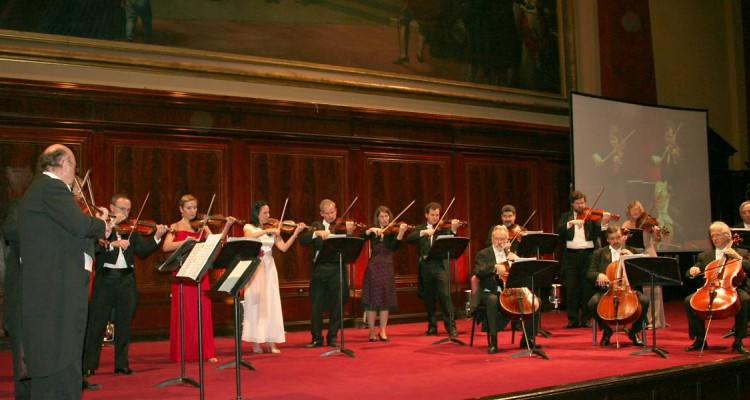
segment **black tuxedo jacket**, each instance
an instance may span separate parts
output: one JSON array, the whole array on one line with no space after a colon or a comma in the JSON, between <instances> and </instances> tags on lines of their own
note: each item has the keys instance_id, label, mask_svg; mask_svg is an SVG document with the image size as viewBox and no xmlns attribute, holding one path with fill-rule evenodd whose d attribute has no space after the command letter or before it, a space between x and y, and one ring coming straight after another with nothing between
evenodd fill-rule
<instances>
[{"instance_id":1,"label":"black tuxedo jacket","mask_svg":"<svg viewBox=\"0 0 750 400\"><path fill-rule=\"evenodd\" d=\"M496 267L495 269L496 259L493 247L489 246L479 251L476 255L476 259L474 268L472 272L480 281L479 291L489 290L491 292L497 294L498 284L496 278Z\"/></svg>"},{"instance_id":2,"label":"black tuxedo jacket","mask_svg":"<svg viewBox=\"0 0 750 400\"><path fill-rule=\"evenodd\" d=\"M82 357L83 343L86 326L90 272L84 269L84 252L94 258L94 240L104 237L105 225L101 220L85 215L77 205L68 187L60 180L40 174L34 180L25 193L18 211L20 249L22 264L22 284L21 299L23 347L30 377L48 376L63 369Z\"/></svg>"},{"instance_id":3,"label":"black tuxedo jacket","mask_svg":"<svg viewBox=\"0 0 750 400\"><path fill-rule=\"evenodd\" d=\"M427 229L427 223L424 223L417 226L407 237L407 242L413 243L418 242L419 246L419 256L418 261L422 262L428 256L432 246L431 237L426 235L424 236L420 236L420 231ZM433 236L436 240L439 236L448 235L456 236L449 228L436 231Z\"/></svg>"},{"instance_id":4,"label":"black tuxedo jacket","mask_svg":"<svg viewBox=\"0 0 750 400\"><path fill-rule=\"evenodd\" d=\"M715 260L715 250L711 249L700 253L698 256L694 265L700 268L702 272L705 271L706 266ZM750 260L748 260L748 250L740 248L734 248L742 258L742 266L746 276L750 276ZM746 278L738 287L742 288L750 293L750 287ZM685 273L686 278L690 278L689 269Z\"/></svg>"},{"instance_id":5,"label":"black tuxedo jacket","mask_svg":"<svg viewBox=\"0 0 750 400\"><path fill-rule=\"evenodd\" d=\"M128 267L134 267L134 255L142 258L146 257L159 246L153 237L146 238L135 232L132 236L130 245L127 249L123 251L126 263ZM101 271L105 263L111 264L115 264L120 252L120 248L114 248L111 250L100 245L97 245L97 253L95 263L97 273ZM114 231L107 240L111 241L118 240Z\"/></svg>"},{"instance_id":6,"label":"black tuxedo jacket","mask_svg":"<svg viewBox=\"0 0 750 400\"><path fill-rule=\"evenodd\" d=\"M575 227L567 228L567 222L573 219L575 214L573 211L569 211L562 214L557 225L557 233L566 241L572 241L574 236ZM601 223L589 220L588 219L584 225L584 232L586 240L594 242L594 249L600 248ZM568 248L564 245L563 247L564 251Z\"/></svg>"},{"instance_id":7,"label":"black tuxedo jacket","mask_svg":"<svg viewBox=\"0 0 750 400\"><path fill-rule=\"evenodd\" d=\"M592 256L589 268L586 277L595 284L597 282L597 278L600 273L606 274L606 269L612 262L612 256L609 245L595 251ZM624 248L635 254L639 253L639 251L631 247L625 246Z\"/></svg>"}]
</instances>

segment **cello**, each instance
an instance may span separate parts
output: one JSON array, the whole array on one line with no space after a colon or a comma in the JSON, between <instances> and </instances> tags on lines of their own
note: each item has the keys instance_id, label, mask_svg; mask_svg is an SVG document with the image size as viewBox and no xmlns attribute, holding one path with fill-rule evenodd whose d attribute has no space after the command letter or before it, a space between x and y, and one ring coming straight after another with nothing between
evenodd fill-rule
<instances>
[{"instance_id":1,"label":"cello","mask_svg":"<svg viewBox=\"0 0 750 400\"><path fill-rule=\"evenodd\" d=\"M745 273L742 267L742 259L730 259L725 255L719 260L715 260L708 264L704 271L706 281L703 287L697 290L690 301L690 305L698 317L704 320L723 319L731 317L737 314L741 307L736 289L745 279ZM732 248L742 240L738 234L733 234L732 239Z\"/></svg>"},{"instance_id":2,"label":"cello","mask_svg":"<svg viewBox=\"0 0 750 400\"><path fill-rule=\"evenodd\" d=\"M504 275L496 275L496 279L503 289L499 296L500 310L501 314L510 320L527 320L531 318L533 313L538 312L541 304L540 299L526 287L521 287L507 288L507 276L510 274ZM506 270L510 271L510 262L506 260L503 264L506 266ZM506 249L505 251L506 259L510 251Z\"/></svg>"},{"instance_id":3,"label":"cello","mask_svg":"<svg viewBox=\"0 0 750 400\"><path fill-rule=\"evenodd\" d=\"M608 290L601 298L597 307L597 313L607 324L616 327L622 325L631 323L640 317L642 313L642 307L639 301L637 293L632 289L628 282L627 277L623 274L624 264L621 260L613 262L608 265L605 273L610 282Z\"/></svg>"}]
</instances>

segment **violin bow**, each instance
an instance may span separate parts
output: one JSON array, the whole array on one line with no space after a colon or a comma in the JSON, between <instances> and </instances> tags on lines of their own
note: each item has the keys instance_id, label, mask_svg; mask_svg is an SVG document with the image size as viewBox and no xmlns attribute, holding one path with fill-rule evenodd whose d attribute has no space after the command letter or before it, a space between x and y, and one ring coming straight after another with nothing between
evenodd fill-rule
<instances>
[{"instance_id":1,"label":"violin bow","mask_svg":"<svg viewBox=\"0 0 750 400\"><path fill-rule=\"evenodd\" d=\"M283 222L286 209L288 204L289 198L287 197L284 203L284 205L282 211L281 216L279 220L279 225L278 229L281 231L282 225L283 227Z\"/></svg>"},{"instance_id":2,"label":"violin bow","mask_svg":"<svg viewBox=\"0 0 750 400\"><path fill-rule=\"evenodd\" d=\"M593 210L600 199L605 189L605 187L602 187L602 188L598 194L594 202L587 213L585 215L583 220L585 224L586 220L587 221L592 211Z\"/></svg>"},{"instance_id":3,"label":"violin bow","mask_svg":"<svg viewBox=\"0 0 750 400\"><path fill-rule=\"evenodd\" d=\"M602 163L606 161L608 159L620 149L625 143L636 131L637 130L632 130L628 135L613 148L607 156L601 160Z\"/></svg>"},{"instance_id":4,"label":"violin bow","mask_svg":"<svg viewBox=\"0 0 750 400\"><path fill-rule=\"evenodd\" d=\"M131 227L131 233L128 238L128 243L130 243L134 232L140 218L147 202L150 196L150 191L149 191L146 196L143 202L138 214Z\"/></svg>"},{"instance_id":5,"label":"violin bow","mask_svg":"<svg viewBox=\"0 0 750 400\"><path fill-rule=\"evenodd\" d=\"M527 219L521 227L520 230L523 231L523 230L530 221L535 214L536 214L537 210L535 209L532 213ZM520 235L516 235L511 241L510 243L511 247L512 245L516 240L519 236Z\"/></svg>"},{"instance_id":6,"label":"violin bow","mask_svg":"<svg viewBox=\"0 0 750 400\"><path fill-rule=\"evenodd\" d=\"M443 223L445 217L452 206L455 200L455 196L454 196L442 215L435 227L434 230L433 234L434 236L434 232L438 230L437 228Z\"/></svg>"},{"instance_id":7,"label":"violin bow","mask_svg":"<svg viewBox=\"0 0 750 400\"><path fill-rule=\"evenodd\" d=\"M352 201L344 212L341 216L342 219L346 216L358 199L358 196L356 196Z\"/></svg>"},{"instance_id":8,"label":"violin bow","mask_svg":"<svg viewBox=\"0 0 750 400\"><path fill-rule=\"evenodd\" d=\"M88 181L91 170L89 169L86 173L83 179L81 179L77 176L75 177L74 182L78 188L78 194L83 201L84 204L88 210L90 215L94 215L91 204L86 200L84 193L84 187Z\"/></svg>"},{"instance_id":9,"label":"violin bow","mask_svg":"<svg viewBox=\"0 0 750 400\"><path fill-rule=\"evenodd\" d=\"M417 201L415 199L410 203L395 217L386 226L381 230L385 230L392 226L401 216L402 215Z\"/></svg>"},{"instance_id":10,"label":"violin bow","mask_svg":"<svg viewBox=\"0 0 750 400\"><path fill-rule=\"evenodd\" d=\"M198 240L200 242L203 238L204 229L207 223L210 216L210 213L216 196L215 192L213 195L206 214L205 213L205 217L202 221L200 229L200 234Z\"/></svg>"}]
</instances>

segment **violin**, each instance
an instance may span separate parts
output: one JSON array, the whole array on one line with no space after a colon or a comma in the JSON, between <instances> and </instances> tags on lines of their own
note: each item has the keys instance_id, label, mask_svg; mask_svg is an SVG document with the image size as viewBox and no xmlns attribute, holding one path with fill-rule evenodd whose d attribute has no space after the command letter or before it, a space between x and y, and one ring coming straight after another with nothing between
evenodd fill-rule
<instances>
[{"instance_id":1,"label":"violin","mask_svg":"<svg viewBox=\"0 0 750 400\"><path fill-rule=\"evenodd\" d=\"M405 224L405 222L399 221L395 221L384 229L382 232L384 234L395 234L399 233L401 224ZM416 226L407 224L407 232L416 228L414 227Z\"/></svg>"},{"instance_id":2,"label":"violin","mask_svg":"<svg viewBox=\"0 0 750 400\"><path fill-rule=\"evenodd\" d=\"M657 219L648 213L644 211L636 220L636 227L645 231L649 233L654 233L655 229L658 228L660 234L665 236L670 234L669 228L664 227L660 227Z\"/></svg>"},{"instance_id":3,"label":"violin","mask_svg":"<svg viewBox=\"0 0 750 400\"><path fill-rule=\"evenodd\" d=\"M287 220L281 221L275 218L269 218L267 222L263 224L263 229L279 229L281 233L292 234L296 229L298 225L297 223L291 220ZM305 226L307 230L312 230L313 228L309 226Z\"/></svg>"},{"instance_id":4,"label":"violin","mask_svg":"<svg viewBox=\"0 0 750 400\"><path fill-rule=\"evenodd\" d=\"M157 225L155 221L147 220L138 220L132 219L129 221L124 221L115 227L118 233L123 234L131 234L135 230L139 234L146 236L151 235L155 233L157 229ZM173 230L168 228L168 231L173 233Z\"/></svg>"},{"instance_id":5,"label":"violin","mask_svg":"<svg viewBox=\"0 0 750 400\"><path fill-rule=\"evenodd\" d=\"M642 313L642 308L636 292L632 289L622 273L623 268L623 264L617 261L608 264L605 275L606 274L610 282L607 292L603 294L597 307L597 312L602 319L608 324L612 326L631 323L640 317Z\"/></svg>"},{"instance_id":6,"label":"violin","mask_svg":"<svg viewBox=\"0 0 750 400\"><path fill-rule=\"evenodd\" d=\"M690 305L698 317L704 320L729 318L737 314L741 307L736 287L744 282L745 276L741 259L730 259L725 255L722 259L713 261L706 266L704 273L706 280L705 285L696 291L690 301ZM738 233L732 236L732 247L742 241Z\"/></svg>"},{"instance_id":7,"label":"violin","mask_svg":"<svg viewBox=\"0 0 750 400\"><path fill-rule=\"evenodd\" d=\"M511 240L517 240L519 243L522 239L522 236L526 234L527 230L523 228L519 225L517 224L513 224L512 226L508 228L508 239Z\"/></svg>"},{"instance_id":8,"label":"violin","mask_svg":"<svg viewBox=\"0 0 750 400\"><path fill-rule=\"evenodd\" d=\"M198 230L203 226L205 220L205 225L212 229L217 229L221 227L226 221L226 217L221 214L211 215L207 217L205 214L198 214L191 222L190 220L190 225L193 230ZM235 222L241 225L245 225L247 223L243 220L237 219Z\"/></svg>"},{"instance_id":9,"label":"violin","mask_svg":"<svg viewBox=\"0 0 750 400\"><path fill-rule=\"evenodd\" d=\"M596 222L600 221L603 217L603 216L606 211L602 209L591 209L587 207L580 213L576 214L576 219L586 220L590 220ZM610 219L616 221L620 221L620 215L616 214L610 213Z\"/></svg>"},{"instance_id":10,"label":"violin","mask_svg":"<svg viewBox=\"0 0 750 400\"><path fill-rule=\"evenodd\" d=\"M441 223L440 223L433 229L437 230L446 229L450 229L452 226L451 220L446 220ZM468 226L468 222L466 221L460 221L459 219L459 227L464 227Z\"/></svg>"},{"instance_id":11,"label":"violin","mask_svg":"<svg viewBox=\"0 0 750 400\"><path fill-rule=\"evenodd\" d=\"M367 229L366 225L362 223L355 222L351 219L337 218L330 226L329 231L334 234L347 234L347 223L351 221L354 225L354 229Z\"/></svg>"}]
</instances>

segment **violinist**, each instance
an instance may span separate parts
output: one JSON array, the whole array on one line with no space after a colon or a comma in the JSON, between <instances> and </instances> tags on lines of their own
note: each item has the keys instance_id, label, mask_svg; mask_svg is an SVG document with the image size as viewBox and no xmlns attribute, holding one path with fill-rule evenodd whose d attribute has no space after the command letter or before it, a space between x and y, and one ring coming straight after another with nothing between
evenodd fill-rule
<instances>
[{"instance_id":1,"label":"violinist","mask_svg":"<svg viewBox=\"0 0 750 400\"><path fill-rule=\"evenodd\" d=\"M435 301L440 300L445 328L451 338L457 336L455 322L452 318L453 312L453 306L449 291L450 281L449 264L445 261L428 261L427 257L435 239L443 235L451 235L455 236L461 221L455 219L451 220L449 229L437 225L441 220L441 204L432 202L425 206L424 213L426 222L417 226L407 237L407 242L419 244L418 291L419 297L423 299L428 319L428 327L425 336L437 335L437 325Z\"/></svg>"},{"instance_id":2,"label":"violinist","mask_svg":"<svg viewBox=\"0 0 750 400\"><path fill-rule=\"evenodd\" d=\"M519 257L509 250L508 230L505 225L496 225L492 231L492 245L481 250L476 255L476 262L472 272L480 280L478 289L479 303L486 307L488 325L487 329L490 341L487 354L493 354L497 352L497 332L509 323L500 313L499 295L503 289L501 279L509 274L509 263ZM521 343L522 347L526 347L526 341L522 338ZM526 325L534 330L533 324ZM530 337L535 337L534 333L530 332Z\"/></svg>"},{"instance_id":3,"label":"violinist","mask_svg":"<svg viewBox=\"0 0 750 400\"><path fill-rule=\"evenodd\" d=\"M579 191L573 191L569 197L571 210L562 214L557 224L557 232L565 241L562 259L562 277L566 292L567 323L563 328L570 329L580 327L589 328L591 315L587 306L587 302L593 294L593 287L588 283L586 276L593 252L600 247L599 238L602 230L606 229L610 219L610 213L603 212L598 222L587 213L586 195Z\"/></svg>"},{"instance_id":4,"label":"violinist","mask_svg":"<svg viewBox=\"0 0 750 400\"><path fill-rule=\"evenodd\" d=\"M649 215L639 200L631 200L626 207L626 220L622 225L622 230L641 229L643 237L642 242L647 245L650 244L657 246L665 235L662 231L660 226L652 223L657 220ZM655 302L650 306L655 307L654 311L656 322L652 321L651 313L647 313L647 329L658 329L668 326L665 320L662 289L660 285L653 288ZM652 287L649 285L643 287L643 294L650 299Z\"/></svg>"},{"instance_id":5,"label":"violinist","mask_svg":"<svg viewBox=\"0 0 750 400\"><path fill-rule=\"evenodd\" d=\"M521 226L516 223L516 209L513 205L507 204L501 208L501 217L502 225L506 227L509 231L510 236L514 237L521 234ZM489 231L485 246L492 246L492 234L496 225L493 225ZM521 241L518 240L513 241L511 250L516 252Z\"/></svg>"},{"instance_id":6,"label":"violinist","mask_svg":"<svg viewBox=\"0 0 750 400\"><path fill-rule=\"evenodd\" d=\"M724 222L718 221L710 225L709 232L714 249L702 252L698 256L695 264L686 272L686 277L693 279L704 273L707 265L715 260L720 260L724 258L741 260L742 268L746 274L750 274L750 261L748 257L748 251L740 248L732 248L731 233L730 229ZM745 355L750 355L750 351L745 348L742 341L748 334L748 310L750 310L750 294L748 294L748 283L746 278L736 287L738 298L742 308L735 314L733 352ZM689 337L695 341L689 346L684 351L699 351L703 348L708 350L708 343L703 343L706 332L705 322L698 317L690 302L695 293L685 298L685 308L688 316L689 330Z\"/></svg>"},{"instance_id":7,"label":"violinist","mask_svg":"<svg viewBox=\"0 0 750 400\"><path fill-rule=\"evenodd\" d=\"M86 215L76 203L70 189L76 177L76 158L69 148L61 144L54 144L45 149L38 158L38 173L24 194L17 208L17 232L6 232L10 237L17 233L19 257L22 261L19 294L20 298L16 305L21 324L11 333L21 340L26 382L32 399L80 398L82 386L81 363L88 307L88 290L94 255L94 242L110 234L107 222L109 210L102 207L97 217Z\"/></svg>"},{"instance_id":8,"label":"violinist","mask_svg":"<svg viewBox=\"0 0 750 400\"><path fill-rule=\"evenodd\" d=\"M290 238L286 241L282 238L278 227L266 227L269 221L270 213L270 207L266 201L256 201L251 208L251 222L243 227L244 236L259 239L262 243L260 256L261 264L251 280L244 289L244 310L242 340L253 343L253 353L263 353L259 343L267 343L268 352L276 354L280 352L276 343L285 343L285 337L278 274L272 252L274 246L284 253L288 250L305 227L304 222L297 225Z\"/></svg>"},{"instance_id":9,"label":"violinist","mask_svg":"<svg viewBox=\"0 0 750 400\"><path fill-rule=\"evenodd\" d=\"M609 226L606 231L608 245L597 250L593 253L587 274L587 278L600 290L589 299L588 308L602 332L600 346L608 346L614 330L597 314L597 308L602 296L609 286L615 283L610 281L606 273L607 268L610 264L619 260L621 256L639 253L637 249L624 246L628 236L623 234L623 229L617 226ZM641 316L634 320L630 329L628 336L634 345L642 347L643 343L639 336L649 307L649 298L640 292L636 292L641 308ZM649 243L645 251L648 255L657 256L653 243Z\"/></svg>"},{"instance_id":10,"label":"violinist","mask_svg":"<svg viewBox=\"0 0 750 400\"><path fill-rule=\"evenodd\" d=\"M364 232L360 236L370 241L370 257L363 281L362 304L367 313L367 319L369 326L369 339L371 343L379 340L385 342L389 341L386 330L390 310L396 311L397 305L396 288L394 274L393 252L401 247L408 226L405 222L397 225L391 223L393 215L389 208L381 205L376 209L373 219L373 226ZM380 328L377 340L375 334L375 314L379 312ZM396 232L386 232L382 230L390 226L394 226L398 228Z\"/></svg>"},{"instance_id":11,"label":"violinist","mask_svg":"<svg viewBox=\"0 0 750 400\"><path fill-rule=\"evenodd\" d=\"M742 222L736 224L732 228L746 229L750 229L750 201L746 201L741 204L739 208L739 212Z\"/></svg>"},{"instance_id":12,"label":"violinist","mask_svg":"<svg viewBox=\"0 0 750 400\"><path fill-rule=\"evenodd\" d=\"M333 233L328 230L337 224L337 210L336 205L331 199L325 199L320 202L319 208L322 219L311 224L314 231L306 231L300 237L300 243L304 245L312 245L314 249L314 254L310 284L311 310L311 342L306 345L307 348L317 348L323 346L323 337L322 332L324 311L329 311L329 325L326 339L328 346L333 347L339 346L337 336L341 322L343 305L339 300L339 295L345 304L349 297L348 277L347 268L343 269L343 286L340 280L340 266L338 262L333 263L327 262L316 262L317 255L323 245L323 241L327 239ZM353 222L347 220L346 225L347 236L352 236L355 227Z\"/></svg>"},{"instance_id":13,"label":"violinist","mask_svg":"<svg viewBox=\"0 0 750 400\"><path fill-rule=\"evenodd\" d=\"M166 225L157 225L154 235L150 237L143 237L137 233L132 233L129 238L115 228L107 239L109 243L107 247L98 244L95 262L95 274L88 316L88 322L83 357L83 371L84 377L92 376L98 367L106 324L114 308L114 323L117 328L117 333L114 337L114 349L115 355L114 370L115 374L131 375L135 372L129 367L128 352L131 334L131 323L137 304L137 290L135 276L134 256L144 258L157 249L168 228ZM110 199L110 215L115 217L114 224L128 220L131 209L131 200L123 194L117 194Z\"/></svg>"},{"instance_id":14,"label":"violinist","mask_svg":"<svg viewBox=\"0 0 750 400\"><path fill-rule=\"evenodd\" d=\"M184 360L189 361L197 361L199 356L198 341L198 326L197 303L198 295L202 296L202 330L203 357L210 362L216 362L212 320L211 299L205 291L210 289L208 274L205 274L201 280L200 285L190 282L183 282L183 298L185 339L185 351ZM192 226L198 212L198 199L190 193L181 197L179 201L180 220L170 225L170 231L166 234L162 250L166 252L174 252L185 240L199 240L212 233L206 225L198 226L197 230ZM180 327L180 283L174 280L171 285L170 358L171 362L180 362L181 358ZM226 222L222 231L222 235L224 238L235 221L235 217L226 217Z\"/></svg>"}]
</instances>

